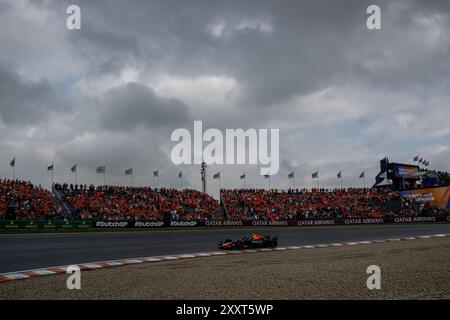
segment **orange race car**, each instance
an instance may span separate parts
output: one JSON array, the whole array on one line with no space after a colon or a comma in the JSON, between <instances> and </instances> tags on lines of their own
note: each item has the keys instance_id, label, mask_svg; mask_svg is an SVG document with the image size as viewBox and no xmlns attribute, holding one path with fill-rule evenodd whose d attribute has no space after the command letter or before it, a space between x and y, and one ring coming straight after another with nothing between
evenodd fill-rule
<instances>
[{"instance_id":1,"label":"orange race car","mask_svg":"<svg viewBox=\"0 0 450 320\"><path fill-rule=\"evenodd\" d=\"M229 250L249 249L256 248L275 248L278 244L278 237L276 236L253 234L253 235L236 240L227 239L224 241L220 241L218 245L218 249Z\"/></svg>"}]
</instances>

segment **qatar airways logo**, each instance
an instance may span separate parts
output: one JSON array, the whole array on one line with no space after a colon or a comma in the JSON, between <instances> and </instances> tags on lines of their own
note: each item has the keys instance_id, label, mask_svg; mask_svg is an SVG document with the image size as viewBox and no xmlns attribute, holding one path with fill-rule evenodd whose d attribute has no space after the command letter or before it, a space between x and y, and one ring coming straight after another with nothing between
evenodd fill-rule
<instances>
[{"instance_id":1,"label":"qatar airways logo","mask_svg":"<svg viewBox=\"0 0 450 320\"><path fill-rule=\"evenodd\" d=\"M193 135L188 129L179 128L173 131L171 137L171 142L179 142L172 148L171 155L171 159L174 164L200 164L204 161L207 165L218 164L247 164L260 165L260 175L274 175L278 173L279 167L279 129L226 129L224 133L221 130L212 128L208 129L203 132L203 125L202 121L194 121ZM203 146L204 141L208 144Z\"/></svg>"}]
</instances>

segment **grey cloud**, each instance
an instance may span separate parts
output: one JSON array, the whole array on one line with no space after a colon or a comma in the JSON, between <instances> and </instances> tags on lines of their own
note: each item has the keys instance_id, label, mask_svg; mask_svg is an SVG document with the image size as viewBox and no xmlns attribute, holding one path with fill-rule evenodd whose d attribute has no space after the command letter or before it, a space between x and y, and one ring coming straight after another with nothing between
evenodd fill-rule
<instances>
[{"instance_id":1,"label":"grey cloud","mask_svg":"<svg viewBox=\"0 0 450 320\"><path fill-rule=\"evenodd\" d=\"M171 127L175 128L188 122L190 118L187 107L180 101L174 98L166 98L158 97L152 89L137 83L128 83L127 85L117 88L111 90L105 94L104 105L103 111L99 116L101 124L106 128L110 130L131 131L140 126L151 128Z\"/></svg>"},{"instance_id":2,"label":"grey cloud","mask_svg":"<svg viewBox=\"0 0 450 320\"><path fill-rule=\"evenodd\" d=\"M438 9L445 10L445 6L438 7L437 2L427 6L429 10L424 11L421 5L413 1L401 1L399 6L388 1L377 2L382 8L385 29L377 34L365 28L366 10L371 1L348 1L344 3L337 1L283 1L283 6L274 1L247 1L230 4L201 1L172 1L162 2L134 1L133 5L109 2L83 3L86 7L88 23L84 31L73 36L85 42L80 50L97 48L102 58L106 50L114 61L141 61L140 66L145 72L162 71L190 76L205 74L227 74L239 80L242 97L241 108L261 108L285 101L295 94L306 94L337 83L366 81L368 85L405 87L412 84L424 86L431 81L439 82L446 78L448 70L441 68L448 63L448 53L431 53L420 38L414 38L414 31L419 27L411 20L417 16L434 14ZM236 32L236 36L229 39L212 39L206 29L208 24L217 20L232 24L236 24L265 16L273 26L273 34L263 36L257 31ZM379 68L369 68L368 64L380 64ZM442 46L450 43L448 39L444 39ZM446 23L440 26L444 30L448 29ZM401 42L394 39L405 38Z\"/></svg>"},{"instance_id":3,"label":"grey cloud","mask_svg":"<svg viewBox=\"0 0 450 320\"><path fill-rule=\"evenodd\" d=\"M446 123L440 117L449 99L450 7L448 1L384 0L376 1L382 8L383 31L367 31L365 10L372 0L327 1L269 0L219 1L200 0L148 1L77 1L82 10L82 30L71 32L64 30L65 8L74 1L32 1L49 15L44 24L35 24L28 7L19 10L12 4L7 9L8 19L0 19L0 39L5 49L0 55L6 66L15 65L23 77L0 66L0 131L9 133L0 139L0 148L5 151L0 157L0 176L9 176L7 164L14 153L30 162L50 161L53 155L45 150L55 148L55 158L67 169L78 158L86 173L82 179L88 182L96 165L107 160L111 175L116 171L118 182L122 179L122 167L133 166L143 173L142 183L149 183L147 174L157 165L162 170L161 181L177 185L175 169L170 163L167 152L170 147L170 129L178 127L192 128L192 119L204 120L204 127L227 128L252 128L279 127L281 136L281 168L279 177L272 180L273 185L288 186L286 175L290 170L300 170L298 184L313 186L309 173L319 168L324 185L336 186L335 173L342 169L350 184L360 183L356 177L365 166L369 175L375 173L377 159L387 154L393 160L404 159L409 150L437 144L449 147ZM188 79L204 76L224 76L235 80L236 86L229 99L219 104L230 108L197 108L174 93L173 98L161 98L148 86L165 76ZM392 114L411 113L418 122L394 131ZM224 185L236 186L241 167L210 168L223 171ZM95 91L98 85L105 94L93 97L70 86L79 79ZM117 80L127 66L139 72L135 83L124 84ZM239 28L239 24L261 20L269 23L273 30L265 33L257 28ZM430 156L430 161L443 169L448 169L448 151ZM219 21L226 24L226 36L213 36L207 26ZM253 168L248 170L249 184L262 187L266 185ZM39 133L30 141L25 130L17 128L28 123L36 124ZM198 167L192 166L184 169L194 185L198 184ZM307 98L330 88L339 93L328 98ZM22 174L46 181L46 172L37 173L34 169ZM73 112L57 112L62 105L75 105ZM67 91L70 99L60 103L59 89ZM21 19L32 19L30 24L9 26ZM52 114L52 125L47 127L42 121ZM294 97L307 99L300 104L290 101ZM36 146L43 146L39 155L32 156ZM45 50L50 47L52 60ZM39 36L32 32L39 28ZM423 132L437 132L434 136ZM334 108L344 108L336 113ZM62 178L70 179L70 173Z\"/></svg>"},{"instance_id":4,"label":"grey cloud","mask_svg":"<svg viewBox=\"0 0 450 320\"><path fill-rule=\"evenodd\" d=\"M139 57L141 53L139 46L139 41L132 35L115 34L109 31L101 30L87 26L85 26L82 32L74 32L70 33L70 39L71 43L88 56L91 54L108 55L113 55L117 53L127 54L131 56Z\"/></svg>"},{"instance_id":5,"label":"grey cloud","mask_svg":"<svg viewBox=\"0 0 450 320\"><path fill-rule=\"evenodd\" d=\"M0 12L5 12L10 9L11 9L11 5L7 2L0 2Z\"/></svg>"},{"instance_id":6,"label":"grey cloud","mask_svg":"<svg viewBox=\"0 0 450 320\"><path fill-rule=\"evenodd\" d=\"M0 64L0 115L3 122L8 125L21 125L34 124L48 118L50 114L55 111L67 111L67 102L63 103L62 99L58 96L50 82L46 80L34 81L28 81L24 79L16 73L7 69Z\"/></svg>"}]
</instances>

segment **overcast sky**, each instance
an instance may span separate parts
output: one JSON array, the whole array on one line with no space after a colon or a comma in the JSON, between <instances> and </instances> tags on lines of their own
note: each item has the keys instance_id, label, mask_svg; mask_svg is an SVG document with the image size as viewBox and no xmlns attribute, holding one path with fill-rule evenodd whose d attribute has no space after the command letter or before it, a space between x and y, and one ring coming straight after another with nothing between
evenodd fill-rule
<instances>
[{"instance_id":1,"label":"overcast sky","mask_svg":"<svg viewBox=\"0 0 450 320\"><path fill-rule=\"evenodd\" d=\"M420 155L430 161L432 167L450 171L450 1L385 1L300 1L228 0L130 1L108 0L85 1L19 0L0 0L0 177L11 177L10 159L16 157L16 177L49 186L51 174L45 168L55 161L55 181L74 181L69 168L78 161L78 182L102 184L103 176L95 173L96 166L105 165L109 184L130 184L123 171L133 166L135 184L156 185L151 171L159 168L161 185L179 187L177 172L183 170L185 184L200 189L200 168L195 165L174 166L170 160L171 132L177 128L193 129L193 120L202 120L206 128L280 128L280 169L278 175L271 178L271 186L285 188L290 185L287 174L295 170L297 186L314 187L311 172L319 170L321 185L331 187L340 185L335 173L342 170L344 185L363 185L357 176L366 169L366 184L371 185L378 170L378 161L385 156L396 162L411 162L413 155ZM209 178L217 171L222 171L222 187L242 187L239 176L245 169L248 186L268 187L268 181L261 177L256 166L215 166L208 167ZM371 4L380 5L382 15L382 30L368 30L366 8ZM66 9L71 3L81 6L81 30L68 30ZM209 192L217 195L218 181L209 179Z\"/></svg>"}]
</instances>

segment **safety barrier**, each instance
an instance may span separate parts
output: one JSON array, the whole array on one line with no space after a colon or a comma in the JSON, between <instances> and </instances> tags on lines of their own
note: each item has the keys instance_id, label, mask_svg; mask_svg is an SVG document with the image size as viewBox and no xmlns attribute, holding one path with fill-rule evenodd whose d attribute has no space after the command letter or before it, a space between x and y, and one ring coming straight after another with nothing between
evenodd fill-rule
<instances>
[{"instance_id":1,"label":"safety barrier","mask_svg":"<svg viewBox=\"0 0 450 320\"><path fill-rule=\"evenodd\" d=\"M135 221L131 220L115 221L106 221L100 220L96 221L88 220L74 221L70 220L58 221L49 220L45 221L41 220L36 221L30 220L0 220L0 230L74 230L95 228L102 229L123 229L127 228L136 229L173 228L212 227L272 227L295 226L321 226L344 225L363 225L386 224L430 223L450 222L450 216L445 217L404 217L382 218L363 218L341 219L311 220L301 220L295 221L289 220L280 220L276 221L264 220L238 220L240 221L226 220L192 221Z\"/></svg>"}]
</instances>

